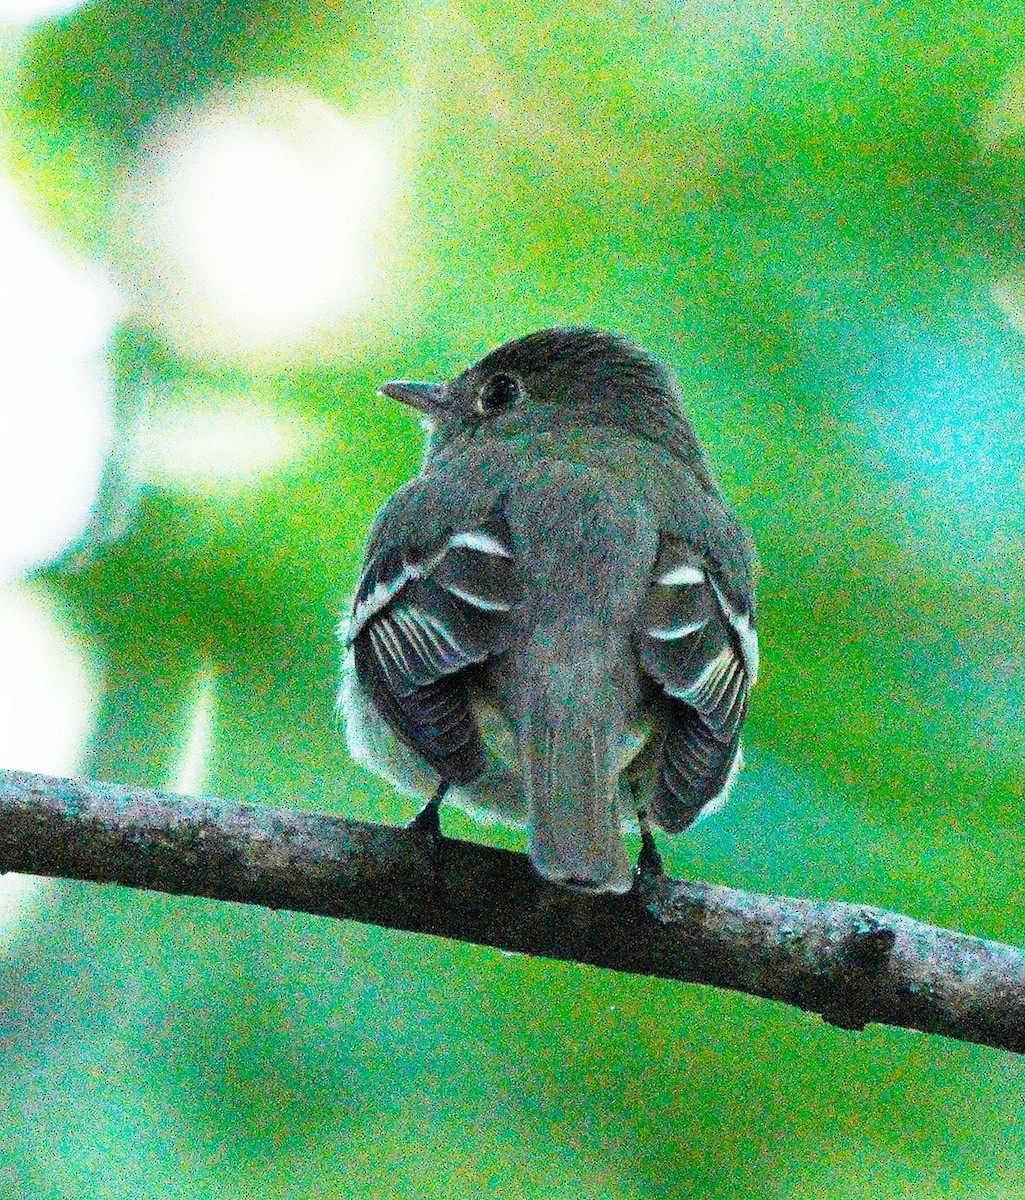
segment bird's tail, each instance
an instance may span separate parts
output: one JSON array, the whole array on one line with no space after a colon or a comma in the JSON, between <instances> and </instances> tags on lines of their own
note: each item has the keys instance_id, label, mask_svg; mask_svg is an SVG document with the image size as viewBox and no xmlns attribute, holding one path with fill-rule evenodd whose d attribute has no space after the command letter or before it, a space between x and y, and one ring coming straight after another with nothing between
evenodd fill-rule
<instances>
[{"instance_id":1,"label":"bird's tail","mask_svg":"<svg viewBox=\"0 0 1025 1200\"><path fill-rule=\"evenodd\" d=\"M602 671L577 662L554 671L551 666L535 671L521 694L525 702L518 729L519 753L527 797L530 860L543 876L563 885L588 891L626 892L633 880L623 844L618 807L618 775L614 758L619 737L618 713Z\"/></svg>"}]
</instances>

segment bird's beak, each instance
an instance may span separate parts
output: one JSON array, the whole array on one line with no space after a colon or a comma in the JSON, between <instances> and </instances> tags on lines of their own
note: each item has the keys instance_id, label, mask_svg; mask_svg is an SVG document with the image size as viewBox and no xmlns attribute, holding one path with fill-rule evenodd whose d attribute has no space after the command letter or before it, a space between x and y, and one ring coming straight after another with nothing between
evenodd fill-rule
<instances>
[{"instance_id":1,"label":"bird's beak","mask_svg":"<svg viewBox=\"0 0 1025 1200\"><path fill-rule=\"evenodd\" d=\"M442 415L447 408L444 384L401 380L386 382L378 390L378 394L397 400L430 416L435 417Z\"/></svg>"}]
</instances>

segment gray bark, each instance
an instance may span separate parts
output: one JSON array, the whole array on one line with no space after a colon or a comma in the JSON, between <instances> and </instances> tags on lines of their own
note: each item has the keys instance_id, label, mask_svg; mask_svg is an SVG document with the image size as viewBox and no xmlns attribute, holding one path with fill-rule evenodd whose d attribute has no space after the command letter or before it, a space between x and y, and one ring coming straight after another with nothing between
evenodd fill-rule
<instances>
[{"instance_id":1,"label":"gray bark","mask_svg":"<svg viewBox=\"0 0 1025 1200\"><path fill-rule=\"evenodd\" d=\"M1025 953L1014 947L927 925L899 914L856 904L766 896L660 876L643 878L629 895L580 895L551 886L535 874L524 856L447 838L434 859L422 833L315 814L13 772L0 772L0 869L186 894L343 918L612 969L726 988L797 1006L849 1030L877 1022L1025 1053Z\"/></svg>"}]
</instances>

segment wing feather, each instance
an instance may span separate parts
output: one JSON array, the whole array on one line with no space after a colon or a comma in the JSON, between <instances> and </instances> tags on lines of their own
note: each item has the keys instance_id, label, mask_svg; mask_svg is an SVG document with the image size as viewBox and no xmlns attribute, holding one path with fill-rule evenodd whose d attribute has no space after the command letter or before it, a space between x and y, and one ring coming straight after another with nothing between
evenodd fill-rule
<instances>
[{"instance_id":1,"label":"wing feather","mask_svg":"<svg viewBox=\"0 0 1025 1200\"><path fill-rule=\"evenodd\" d=\"M749 693L757 672L757 639L749 612L738 612L727 601L706 560L680 539L663 534L653 571L651 588L640 614L636 636L637 655L643 670L658 684L664 695L664 736L651 815L667 830L686 828L703 810L723 798L739 762L740 729L747 710Z\"/></svg>"},{"instance_id":2,"label":"wing feather","mask_svg":"<svg viewBox=\"0 0 1025 1200\"><path fill-rule=\"evenodd\" d=\"M511 640L510 613L516 601L516 577L509 528L497 511L484 521L459 528L431 548L391 547L371 556L357 586L347 640L353 650L356 675L380 713L400 737L446 780L468 784L484 770L484 749L470 703L466 677L467 669L501 653Z\"/></svg>"}]
</instances>

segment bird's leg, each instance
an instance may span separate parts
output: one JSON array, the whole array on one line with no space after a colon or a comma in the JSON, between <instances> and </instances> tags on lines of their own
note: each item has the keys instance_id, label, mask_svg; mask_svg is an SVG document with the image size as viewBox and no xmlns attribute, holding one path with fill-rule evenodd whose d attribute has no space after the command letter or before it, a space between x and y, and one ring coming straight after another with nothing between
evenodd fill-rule
<instances>
[{"instance_id":1,"label":"bird's leg","mask_svg":"<svg viewBox=\"0 0 1025 1200\"><path fill-rule=\"evenodd\" d=\"M410 824L410 828L420 833L427 841L432 861L437 860L443 839L439 813L440 806L450 786L450 782L442 781L431 797L424 805Z\"/></svg>"},{"instance_id":2,"label":"bird's leg","mask_svg":"<svg viewBox=\"0 0 1025 1200\"><path fill-rule=\"evenodd\" d=\"M647 876L652 877L660 875L664 872L663 862L649 824L647 807L638 807L638 816L641 838L641 847L637 865L637 872L639 876Z\"/></svg>"}]
</instances>

